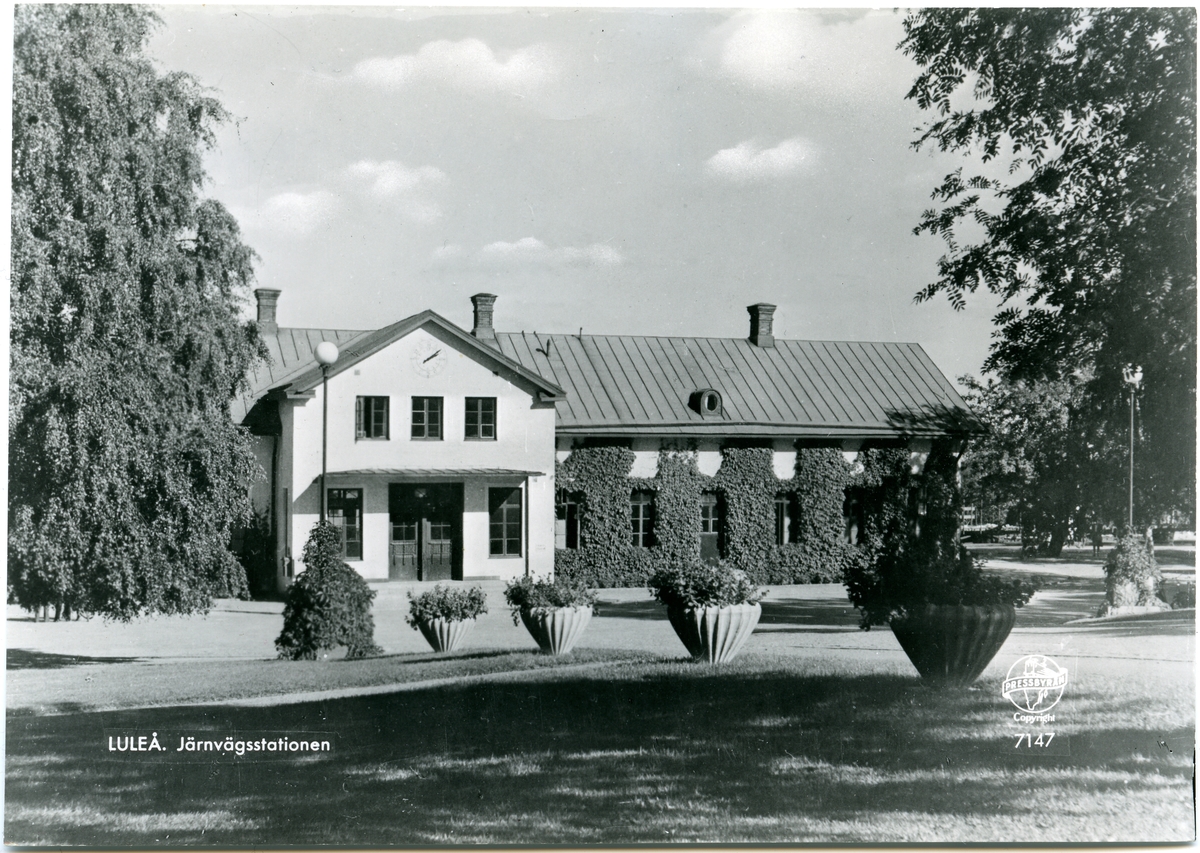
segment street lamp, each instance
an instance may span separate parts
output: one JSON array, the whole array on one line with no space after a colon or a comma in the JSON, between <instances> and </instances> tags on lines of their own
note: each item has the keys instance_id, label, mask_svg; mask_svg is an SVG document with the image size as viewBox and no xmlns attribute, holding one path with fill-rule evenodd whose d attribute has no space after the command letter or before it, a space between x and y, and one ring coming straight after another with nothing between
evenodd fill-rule
<instances>
[{"instance_id":1,"label":"street lamp","mask_svg":"<svg viewBox=\"0 0 1200 853\"><path fill-rule=\"evenodd\" d=\"M327 515L327 496L326 483L327 449L328 391L328 377L330 367L337 361L339 354L338 348L334 343L327 341L322 341L316 348L315 354L317 362L321 365L323 379L322 384L323 408L322 433L322 465L320 485L320 521L325 522Z\"/></svg>"},{"instance_id":2,"label":"street lamp","mask_svg":"<svg viewBox=\"0 0 1200 853\"><path fill-rule=\"evenodd\" d=\"M1130 396L1130 439L1129 462L1129 501L1128 534L1133 533L1134 446L1135 428L1135 396L1143 377L1142 369L1133 365L1128 365L1123 368L1124 382L1129 386Z\"/></svg>"}]
</instances>

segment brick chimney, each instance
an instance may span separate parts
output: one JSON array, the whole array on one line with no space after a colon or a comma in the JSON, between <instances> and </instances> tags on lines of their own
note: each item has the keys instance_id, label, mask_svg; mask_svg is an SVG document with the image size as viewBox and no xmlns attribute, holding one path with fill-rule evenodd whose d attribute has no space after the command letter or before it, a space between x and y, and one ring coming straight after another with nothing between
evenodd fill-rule
<instances>
[{"instance_id":1,"label":"brick chimney","mask_svg":"<svg viewBox=\"0 0 1200 853\"><path fill-rule=\"evenodd\" d=\"M260 288L253 291L257 302L257 325L261 334L275 334L279 331L276 319L276 306L281 293L281 290Z\"/></svg>"},{"instance_id":2,"label":"brick chimney","mask_svg":"<svg viewBox=\"0 0 1200 853\"><path fill-rule=\"evenodd\" d=\"M750 330L749 339L752 344L764 348L774 348L773 323L773 316L776 306L771 304L763 303L757 303L747 307L750 317Z\"/></svg>"},{"instance_id":3,"label":"brick chimney","mask_svg":"<svg viewBox=\"0 0 1200 853\"><path fill-rule=\"evenodd\" d=\"M494 294L480 293L470 297L473 305L474 325L472 335L481 341L496 346L495 331L493 325L494 304L497 298Z\"/></svg>"}]
</instances>

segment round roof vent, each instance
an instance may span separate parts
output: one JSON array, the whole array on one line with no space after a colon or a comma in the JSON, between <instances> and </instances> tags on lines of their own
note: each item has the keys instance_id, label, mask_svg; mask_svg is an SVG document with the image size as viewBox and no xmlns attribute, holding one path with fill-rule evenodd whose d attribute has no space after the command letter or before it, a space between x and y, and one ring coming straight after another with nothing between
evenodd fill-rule
<instances>
[{"instance_id":1,"label":"round roof vent","mask_svg":"<svg viewBox=\"0 0 1200 853\"><path fill-rule=\"evenodd\" d=\"M719 392L714 389L702 389L694 391L689 400L689 407L695 411L703 417L721 417L723 409L722 397Z\"/></svg>"}]
</instances>

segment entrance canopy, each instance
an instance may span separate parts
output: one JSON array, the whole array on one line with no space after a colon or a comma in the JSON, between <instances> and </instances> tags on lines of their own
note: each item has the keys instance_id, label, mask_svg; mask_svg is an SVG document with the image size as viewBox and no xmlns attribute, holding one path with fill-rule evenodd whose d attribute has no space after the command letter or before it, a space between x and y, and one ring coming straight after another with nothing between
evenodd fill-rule
<instances>
[{"instance_id":1,"label":"entrance canopy","mask_svg":"<svg viewBox=\"0 0 1200 853\"><path fill-rule=\"evenodd\" d=\"M327 476L385 476L399 480L422 480L473 477L512 477L543 476L545 472L497 468L430 469L419 469L368 468L327 472Z\"/></svg>"}]
</instances>

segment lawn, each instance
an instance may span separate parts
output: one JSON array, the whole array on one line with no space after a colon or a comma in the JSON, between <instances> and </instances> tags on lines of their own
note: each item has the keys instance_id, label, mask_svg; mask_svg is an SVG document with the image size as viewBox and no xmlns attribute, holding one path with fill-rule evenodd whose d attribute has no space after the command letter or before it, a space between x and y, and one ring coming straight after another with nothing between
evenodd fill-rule
<instances>
[{"instance_id":1,"label":"lawn","mask_svg":"<svg viewBox=\"0 0 1200 853\"><path fill-rule=\"evenodd\" d=\"M9 714L18 716L241 701L261 697L276 697L315 693L367 691L401 685L426 686L449 680L520 675L538 669L565 666L573 668L600 666L619 662L651 660L665 656L616 650L582 649L567 658L557 658L532 651L476 650L444 655L426 653L337 661L252 661L188 660L157 663L115 662L74 664L54 656L36 656L20 650L9 650Z\"/></svg>"},{"instance_id":2,"label":"lawn","mask_svg":"<svg viewBox=\"0 0 1200 853\"><path fill-rule=\"evenodd\" d=\"M9 719L6 843L113 846L182 845L422 845L444 843L563 844L674 841L896 842L903 841L1182 841L1192 839L1192 698L1189 684L1149 696L1139 682L1096 680L1073 694L1054 749L1015 749L1016 728L993 680L971 690L935 691L875 660L847 669L797 664L786 656L749 655L719 670L687 663L618 663L602 670L542 669L520 682L448 684L420 691L259 708L171 708ZM176 752L180 738L275 738L277 733L329 738L331 753L263 760ZM168 751L134 756L106 751L107 736L155 733Z\"/></svg>"},{"instance_id":3,"label":"lawn","mask_svg":"<svg viewBox=\"0 0 1200 853\"><path fill-rule=\"evenodd\" d=\"M116 655L142 627L8 624L24 645L9 654L5 840L10 845L167 846L367 846L478 843L535 845L663 843L676 841L865 843L944 842L1190 841L1193 837L1194 611L1173 612L1154 619L1087 621L1103 593L1098 567L1080 563L996 566L1003 570L1048 572L1046 590L1019 614L1014 634L972 689L937 691L922 684L887 629L861 633L840 589L831 587L773 588L761 624L738 660L719 669L690 663L645 590L609 591L578 652L562 660L540 656L498 605L476 630L476 645L448 658L432 655L392 621L404 599L382 590L376 616L388 655L371 661L285 662ZM1017 724L999 685L1009 666L1028 653L1049 654L1071 672L1054 724L1039 728ZM231 608L206 620L159 624L164 656L188 647L219 648L226 632L238 630L268 651L279 614ZM284 736L330 741L328 754L177 752L181 738L254 740ZM110 753L107 738L157 734L163 753ZM1056 734L1047 747L1014 745L1024 731ZM66 648L86 635L91 643L68 655Z\"/></svg>"}]
</instances>

